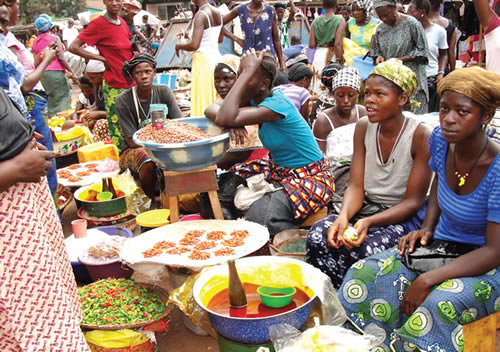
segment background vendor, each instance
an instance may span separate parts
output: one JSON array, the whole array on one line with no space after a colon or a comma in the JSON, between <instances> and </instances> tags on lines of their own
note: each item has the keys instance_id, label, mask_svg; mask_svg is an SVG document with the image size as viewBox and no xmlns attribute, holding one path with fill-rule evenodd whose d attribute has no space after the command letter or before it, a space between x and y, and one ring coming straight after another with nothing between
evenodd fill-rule
<instances>
[{"instance_id":1,"label":"background vendor","mask_svg":"<svg viewBox=\"0 0 500 352\"><path fill-rule=\"evenodd\" d=\"M170 89L165 85L153 85L153 80L156 73L155 69L156 65L155 59L150 55L144 53L140 54L136 54L130 61L126 61L123 66L123 73L129 84L135 81L136 86L128 89L119 95L116 99L116 111L122 135L128 148L122 152L120 159L120 164L122 169L129 168L134 174L138 175L142 187L147 196L154 200L155 192L155 165L149 158L143 148L133 142L132 135L141 128L140 123L150 118L150 104L165 104L168 109L167 119L174 119L183 117L181 112Z\"/></svg>"}]
</instances>

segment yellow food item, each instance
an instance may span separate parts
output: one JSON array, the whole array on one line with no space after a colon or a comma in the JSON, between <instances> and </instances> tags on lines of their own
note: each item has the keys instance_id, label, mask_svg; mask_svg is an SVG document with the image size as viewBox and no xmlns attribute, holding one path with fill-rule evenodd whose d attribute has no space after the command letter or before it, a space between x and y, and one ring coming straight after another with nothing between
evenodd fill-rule
<instances>
[{"instance_id":1,"label":"yellow food item","mask_svg":"<svg viewBox=\"0 0 500 352\"><path fill-rule=\"evenodd\" d=\"M358 240L358 235L357 230L353 227L348 227L344 232L343 234L344 238L349 240L354 241Z\"/></svg>"},{"instance_id":2,"label":"yellow food item","mask_svg":"<svg viewBox=\"0 0 500 352\"><path fill-rule=\"evenodd\" d=\"M106 144L103 142L98 142L80 148L77 150L79 163L87 162L89 161L104 160L108 158L112 160L119 161L119 155L118 148L113 144Z\"/></svg>"}]
</instances>

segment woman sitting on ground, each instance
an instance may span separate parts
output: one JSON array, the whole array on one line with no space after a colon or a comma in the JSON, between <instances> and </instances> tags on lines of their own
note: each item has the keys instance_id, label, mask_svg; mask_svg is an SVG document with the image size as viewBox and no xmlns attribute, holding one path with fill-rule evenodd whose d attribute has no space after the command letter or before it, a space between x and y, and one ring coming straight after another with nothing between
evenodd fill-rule
<instances>
[{"instance_id":1,"label":"woman sitting on ground","mask_svg":"<svg viewBox=\"0 0 500 352\"><path fill-rule=\"evenodd\" d=\"M397 247L372 256L353 265L348 272L339 292L340 299L350 318L358 328L363 329L370 323L384 329L386 333L381 349L386 350L391 346L397 351L407 350L405 346L413 346L411 351L462 351L464 346L463 325L497 312L500 293L500 244L498 237L500 230L500 146L487 137L484 128L492 119L496 109L500 106L500 75L476 67L454 70L437 85L440 96L440 126L434 130L429 141L431 157L428 163L436 175L432 185L427 213L421 228L400 239ZM449 258L445 265L440 259L436 266L430 256L415 262L406 261L405 257L416 250L420 251L429 245L433 248L439 244L449 255L456 254L456 259Z\"/></svg>"},{"instance_id":2,"label":"woman sitting on ground","mask_svg":"<svg viewBox=\"0 0 500 352\"><path fill-rule=\"evenodd\" d=\"M230 144L227 150L217 164L219 168L226 170L239 163L256 159L267 156L268 152L262 145L258 136L258 125L246 126L244 132L240 129L231 129L232 134ZM216 65L214 72L214 80L215 88L218 94L222 99L218 102L208 107L205 111L205 116L214 119L223 101L236 81L238 76L238 72L240 61L240 57L229 54L223 56L221 62Z\"/></svg>"},{"instance_id":3,"label":"woman sitting on ground","mask_svg":"<svg viewBox=\"0 0 500 352\"><path fill-rule=\"evenodd\" d=\"M258 174L264 174L267 181L280 183L283 189L268 193L251 205L245 215L247 219L267 226L272 235L289 228L298 228L304 219L318 211L327 204L334 192L334 183L329 164L324 161L323 156L308 125L290 100L286 98L280 89L272 90L272 85L277 73L276 62L271 55L263 52L256 53L253 49L244 53L240 66L240 74L235 84L224 100L216 116L215 122L222 127L235 128L259 123L259 136L262 143L270 152L270 159L261 159L237 165L232 169L245 178Z\"/></svg>"},{"instance_id":4,"label":"woman sitting on ground","mask_svg":"<svg viewBox=\"0 0 500 352\"><path fill-rule=\"evenodd\" d=\"M331 90L335 99L336 105L319 113L318 117L313 125L313 133L320 148L331 163L352 158L354 130L357 121L362 117L366 116L366 110L364 106L357 104L361 80L357 69L353 67L345 67L336 74L332 81Z\"/></svg>"},{"instance_id":5,"label":"woman sitting on ground","mask_svg":"<svg viewBox=\"0 0 500 352\"><path fill-rule=\"evenodd\" d=\"M431 172L428 166L429 154L427 145L430 129L413 118L408 118L403 115L403 109L412 95L416 92L418 85L414 72L396 59L391 59L377 66L366 81L365 102L368 117L357 122L354 134L354 149L348 187L340 208L340 203L333 203L335 213L313 225L308 235L306 261L329 275L336 289L340 286L347 270L353 263L374 253L394 246L400 237L417 228L421 223L417 214L424 204L426 193L430 183ZM358 233L351 237L345 237L344 233L351 222Z\"/></svg>"}]
</instances>

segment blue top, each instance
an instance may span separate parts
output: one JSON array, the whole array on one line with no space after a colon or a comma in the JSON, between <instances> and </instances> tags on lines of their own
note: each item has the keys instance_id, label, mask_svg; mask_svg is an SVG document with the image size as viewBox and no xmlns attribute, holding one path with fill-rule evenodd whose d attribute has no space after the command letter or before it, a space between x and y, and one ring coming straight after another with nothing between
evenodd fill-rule
<instances>
[{"instance_id":1,"label":"blue top","mask_svg":"<svg viewBox=\"0 0 500 352\"><path fill-rule=\"evenodd\" d=\"M438 176L438 203L441 210L441 215L434 233L434 238L477 245L484 245L487 222L500 223L500 154L498 154L475 190L467 195L458 195L449 188L446 177L445 167L448 145L442 134L441 128L437 127L433 132L429 141L429 147L431 155L429 166Z\"/></svg>"},{"instance_id":2,"label":"blue top","mask_svg":"<svg viewBox=\"0 0 500 352\"><path fill-rule=\"evenodd\" d=\"M249 49L253 48L257 51L266 50L276 58L276 54L272 36L272 28L274 17L274 7L266 4L264 9L258 18L256 22L252 22L249 16L248 9L246 4L242 4L238 6L238 14L240 19L241 27L244 37L244 43L243 52Z\"/></svg>"},{"instance_id":3,"label":"blue top","mask_svg":"<svg viewBox=\"0 0 500 352\"><path fill-rule=\"evenodd\" d=\"M323 155L319 147L314 138L312 131L304 119L297 110L293 103L287 98L279 88L273 90L273 95L263 100L258 106L265 107L283 116L283 119L265 122L259 127L259 137L264 147L268 149L275 164L283 167L294 168L302 167L314 162L319 161L323 159Z\"/></svg>"}]
</instances>

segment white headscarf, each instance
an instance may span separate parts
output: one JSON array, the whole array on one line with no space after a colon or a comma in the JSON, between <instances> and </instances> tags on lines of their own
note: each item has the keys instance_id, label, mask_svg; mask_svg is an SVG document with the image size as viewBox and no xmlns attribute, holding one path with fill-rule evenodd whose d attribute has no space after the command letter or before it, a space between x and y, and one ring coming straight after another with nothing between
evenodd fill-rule
<instances>
[{"instance_id":1,"label":"white headscarf","mask_svg":"<svg viewBox=\"0 0 500 352\"><path fill-rule=\"evenodd\" d=\"M105 66L103 62L96 60L90 60L87 65L86 70L86 72L93 73L102 73L106 71Z\"/></svg>"}]
</instances>

